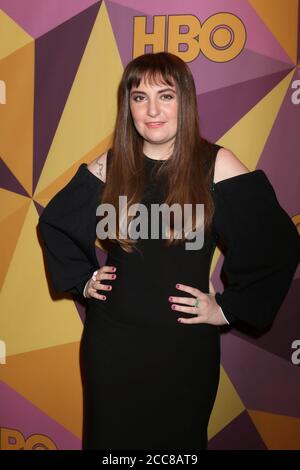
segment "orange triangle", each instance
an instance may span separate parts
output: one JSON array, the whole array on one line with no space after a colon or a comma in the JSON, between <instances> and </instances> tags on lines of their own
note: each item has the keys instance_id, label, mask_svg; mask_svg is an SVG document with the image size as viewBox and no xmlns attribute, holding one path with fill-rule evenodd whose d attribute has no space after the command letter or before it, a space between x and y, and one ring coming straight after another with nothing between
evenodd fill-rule
<instances>
[{"instance_id":1,"label":"orange triangle","mask_svg":"<svg viewBox=\"0 0 300 470\"><path fill-rule=\"evenodd\" d=\"M294 63L297 64L297 42L298 26L297 22L298 16L298 0L290 0L286 2L282 0L250 0L250 3L275 37Z\"/></svg>"},{"instance_id":2,"label":"orange triangle","mask_svg":"<svg viewBox=\"0 0 300 470\"><path fill-rule=\"evenodd\" d=\"M7 272L16 246L20 232L23 226L24 221L28 212L29 206L30 208L31 199L22 197L16 197L19 206L21 206L7 216L7 207L5 204L6 212L6 217L1 221L0 228L0 245L6 249L3 249L1 254L0 273L0 288L2 288L5 278ZM5 198L7 202L9 198ZM12 208L9 209L12 211Z\"/></svg>"},{"instance_id":3,"label":"orange triangle","mask_svg":"<svg viewBox=\"0 0 300 470\"><path fill-rule=\"evenodd\" d=\"M271 450L296 450L300 449L300 419L298 418L258 411L248 410L250 416L267 447Z\"/></svg>"}]
</instances>

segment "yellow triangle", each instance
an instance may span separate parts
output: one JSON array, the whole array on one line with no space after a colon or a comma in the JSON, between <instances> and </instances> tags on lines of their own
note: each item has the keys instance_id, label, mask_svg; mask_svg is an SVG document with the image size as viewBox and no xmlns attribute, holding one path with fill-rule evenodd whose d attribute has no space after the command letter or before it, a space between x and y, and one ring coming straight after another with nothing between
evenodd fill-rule
<instances>
[{"instance_id":1,"label":"yellow triangle","mask_svg":"<svg viewBox=\"0 0 300 470\"><path fill-rule=\"evenodd\" d=\"M228 148L233 151L238 158L251 170L254 170L260 157L273 126L287 91L289 90L291 80L294 74L294 69L273 89L246 114L216 143L222 146Z\"/></svg>"},{"instance_id":2,"label":"yellow triangle","mask_svg":"<svg viewBox=\"0 0 300 470\"><path fill-rule=\"evenodd\" d=\"M1 366L1 380L7 384L45 413L66 428L80 439L82 436L82 388L79 364L79 342L38 350L32 352L15 355L8 358L5 367Z\"/></svg>"},{"instance_id":3,"label":"yellow triangle","mask_svg":"<svg viewBox=\"0 0 300 470\"><path fill-rule=\"evenodd\" d=\"M267 26L274 36L278 41L291 59L293 63L297 63L298 30L298 0L291 0L287 1L279 0L248 0L257 13Z\"/></svg>"},{"instance_id":4,"label":"yellow triangle","mask_svg":"<svg viewBox=\"0 0 300 470\"><path fill-rule=\"evenodd\" d=\"M33 38L26 32L9 16L2 10L0 8L0 29L1 33L0 48L0 60L8 56L17 50L21 48L27 44L33 42Z\"/></svg>"},{"instance_id":5,"label":"yellow triangle","mask_svg":"<svg viewBox=\"0 0 300 470\"><path fill-rule=\"evenodd\" d=\"M52 300L48 288L44 267L42 250L38 241L36 228L38 220L38 216L33 201L31 203L6 275L1 295L1 309L0 324L1 338L7 346L7 356L11 355L65 343L76 341L80 338L82 331L82 324L73 301L68 299Z\"/></svg>"},{"instance_id":6,"label":"yellow triangle","mask_svg":"<svg viewBox=\"0 0 300 470\"><path fill-rule=\"evenodd\" d=\"M101 6L92 31L60 121L59 126L55 135L38 184L37 192L40 192L67 169L77 162L101 141L113 132L116 115L116 99L117 89L123 70L121 61L104 1Z\"/></svg>"},{"instance_id":7,"label":"yellow triangle","mask_svg":"<svg viewBox=\"0 0 300 470\"><path fill-rule=\"evenodd\" d=\"M214 252L211 264L210 275L212 275L215 269L219 258L221 254L221 252L219 248L217 246Z\"/></svg>"},{"instance_id":8,"label":"yellow triangle","mask_svg":"<svg viewBox=\"0 0 300 470\"><path fill-rule=\"evenodd\" d=\"M81 163L88 163L99 156L107 150L111 146L112 140L112 135L100 142L99 144L80 160L76 162L61 175L48 186L43 190L39 193L34 195L34 200L36 201L44 207L55 194L66 185L75 174L77 172L78 168Z\"/></svg>"},{"instance_id":9,"label":"yellow triangle","mask_svg":"<svg viewBox=\"0 0 300 470\"><path fill-rule=\"evenodd\" d=\"M208 439L212 438L223 429L234 419L243 412L245 408L238 394L223 367L221 365L220 381L216 399L209 423L208 430Z\"/></svg>"},{"instance_id":10,"label":"yellow triangle","mask_svg":"<svg viewBox=\"0 0 300 470\"><path fill-rule=\"evenodd\" d=\"M257 429L269 450L300 450L300 418L293 417L252 410L248 410L248 412Z\"/></svg>"},{"instance_id":11,"label":"yellow triangle","mask_svg":"<svg viewBox=\"0 0 300 470\"><path fill-rule=\"evenodd\" d=\"M0 153L5 163L17 179L26 190L28 194L32 195L33 141L33 124L34 102L34 42L31 42L7 57L1 61L1 73L0 78L6 84L7 94L5 104L0 105L0 131L1 135L0 144Z\"/></svg>"}]
</instances>

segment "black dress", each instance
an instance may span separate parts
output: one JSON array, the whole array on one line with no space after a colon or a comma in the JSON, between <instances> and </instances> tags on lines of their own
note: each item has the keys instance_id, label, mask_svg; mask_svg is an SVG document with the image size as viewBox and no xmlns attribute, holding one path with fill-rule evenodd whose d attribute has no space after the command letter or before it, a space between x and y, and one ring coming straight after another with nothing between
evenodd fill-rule
<instances>
[{"instance_id":1,"label":"black dress","mask_svg":"<svg viewBox=\"0 0 300 470\"><path fill-rule=\"evenodd\" d=\"M178 283L189 285L208 293L210 265L219 236L227 247L224 265L228 283L223 293L216 293L216 299L230 323L243 321L250 325L260 328L271 324L288 290L300 258L300 244L297 230L287 214L280 206L268 178L261 169L210 185L215 205L214 228L201 250L185 250L184 244L166 249L160 239L139 240L140 253L126 253L116 245L108 254L106 265L117 266L116 281L102 281L113 286L112 290L104 292L108 300L87 299L87 310L82 339L84 395L84 449L205 449L207 445L207 426L218 388L220 364L220 328L207 324L181 324L176 321L180 317L191 318L187 314L170 309L169 296L190 296L174 287ZM104 184L82 164L73 178L49 203L40 218L39 225L45 248L46 261L53 287L58 291L81 295L85 284L95 269L99 268L95 252L96 209ZM151 177L161 163L144 156L146 173L145 194L142 202L146 205L163 202L162 184ZM211 160L213 165L219 146L211 143ZM108 152L108 164L112 155Z\"/></svg>"}]
</instances>

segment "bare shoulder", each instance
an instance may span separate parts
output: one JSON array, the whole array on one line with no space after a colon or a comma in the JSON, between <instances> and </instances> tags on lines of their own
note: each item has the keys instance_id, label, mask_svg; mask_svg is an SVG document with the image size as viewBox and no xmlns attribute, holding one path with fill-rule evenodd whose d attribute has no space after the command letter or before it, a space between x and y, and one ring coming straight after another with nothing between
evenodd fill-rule
<instances>
[{"instance_id":1,"label":"bare shoulder","mask_svg":"<svg viewBox=\"0 0 300 470\"><path fill-rule=\"evenodd\" d=\"M246 173L250 171L237 157L232 151L226 148L220 148L217 153L215 164L214 179L214 183L218 183L220 181L242 174Z\"/></svg>"},{"instance_id":2,"label":"bare shoulder","mask_svg":"<svg viewBox=\"0 0 300 470\"><path fill-rule=\"evenodd\" d=\"M101 180L104 182L106 181L106 169L107 155L107 151L101 155L87 165L88 170Z\"/></svg>"}]
</instances>

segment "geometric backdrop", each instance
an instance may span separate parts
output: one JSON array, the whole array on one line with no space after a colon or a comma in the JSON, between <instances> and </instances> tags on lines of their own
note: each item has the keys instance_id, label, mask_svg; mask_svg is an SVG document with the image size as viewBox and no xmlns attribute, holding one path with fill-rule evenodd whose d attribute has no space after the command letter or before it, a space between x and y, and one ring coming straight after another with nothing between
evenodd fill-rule
<instances>
[{"instance_id":1,"label":"geometric backdrop","mask_svg":"<svg viewBox=\"0 0 300 470\"><path fill-rule=\"evenodd\" d=\"M201 131L206 138L232 150L250 170L264 169L274 188L279 201L300 231L300 66L300 8L298 0L184 0L151 0L75 0L0 0L0 107L1 253L0 276L1 293L0 338L0 449L81 449L82 393L79 366L79 347L84 321L84 306L68 295L59 296L53 292L48 282L36 226L44 206L72 177L81 163L91 161L110 147L116 111L116 91L124 67L132 58L145 52L165 50L176 53L187 62L195 78ZM300 357L300 318L299 313L300 269L298 268L289 291L271 329L258 334L250 330L223 329L221 379L215 405L209 424L209 449L300 449L299 365ZM214 254L211 270L211 281L216 291L223 291L220 275L223 258L218 248ZM100 265L105 262L106 255L95 242Z\"/></svg>"}]
</instances>

